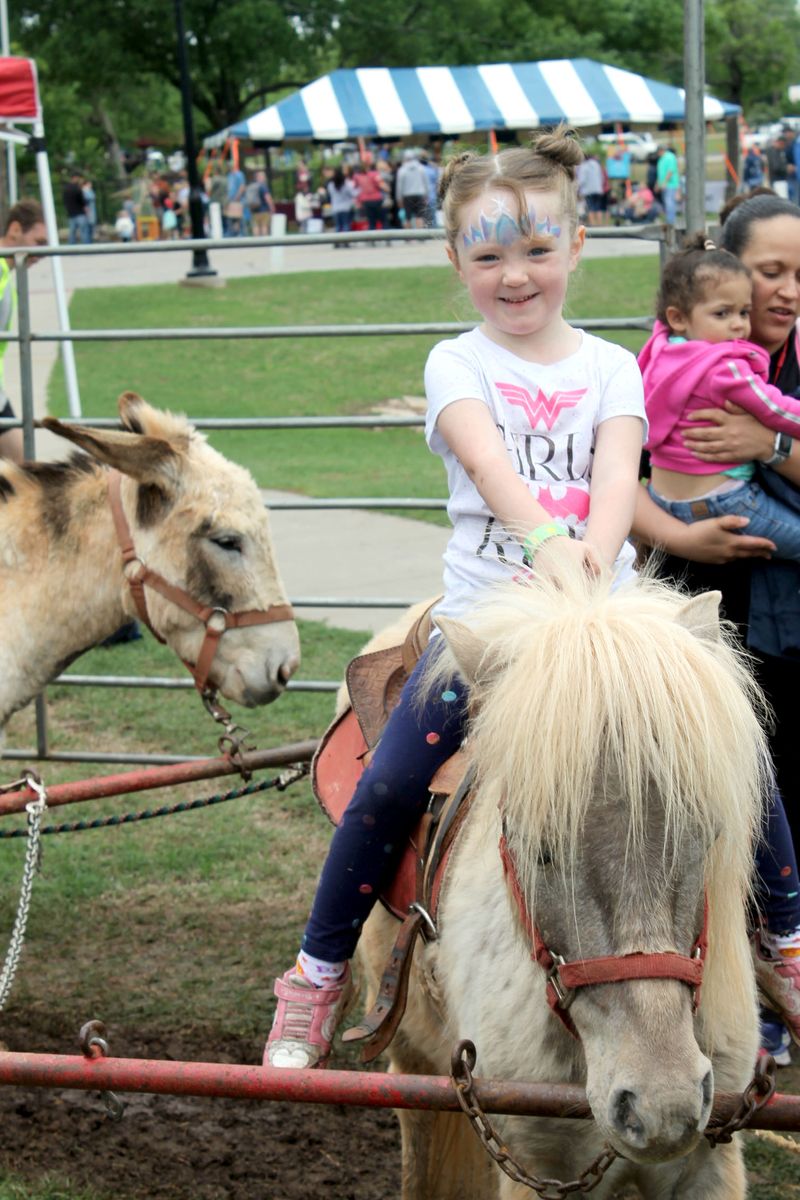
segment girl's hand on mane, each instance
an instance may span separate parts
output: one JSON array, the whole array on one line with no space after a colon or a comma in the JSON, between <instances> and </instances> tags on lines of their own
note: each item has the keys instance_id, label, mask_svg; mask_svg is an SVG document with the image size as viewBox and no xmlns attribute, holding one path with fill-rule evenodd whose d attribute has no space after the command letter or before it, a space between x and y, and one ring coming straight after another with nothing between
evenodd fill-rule
<instances>
[{"instance_id":1,"label":"girl's hand on mane","mask_svg":"<svg viewBox=\"0 0 800 1200\"><path fill-rule=\"evenodd\" d=\"M534 573L545 576L557 583L563 570L570 571L570 563L579 563L590 576L599 576L601 569L601 563L591 545L585 541L564 537L553 537L544 542L536 554L534 562Z\"/></svg>"}]
</instances>

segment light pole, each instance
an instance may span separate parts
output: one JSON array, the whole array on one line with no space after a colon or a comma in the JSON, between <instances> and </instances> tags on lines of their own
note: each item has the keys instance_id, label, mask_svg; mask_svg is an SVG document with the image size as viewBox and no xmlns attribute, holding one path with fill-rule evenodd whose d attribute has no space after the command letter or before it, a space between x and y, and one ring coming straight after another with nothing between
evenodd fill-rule
<instances>
[{"instance_id":1,"label":"light pole","mask_svg":"<svg viewBox=\"0 0 800 1200\"><path fill-rule=\"evenodd\" d=\"M192 238L201 240L204 236L204 212L196 161L190 77L188 67L182 0L174 0L175 17L177 36L178 62L180 75L184 136L184 152L186 157L189 186L189 204ZM210 265L207 252L203 249L194 249L193 254L193 264L185 279L195 282L200 282L217 277L217 273Z\"/></svg>"}]
</instances>

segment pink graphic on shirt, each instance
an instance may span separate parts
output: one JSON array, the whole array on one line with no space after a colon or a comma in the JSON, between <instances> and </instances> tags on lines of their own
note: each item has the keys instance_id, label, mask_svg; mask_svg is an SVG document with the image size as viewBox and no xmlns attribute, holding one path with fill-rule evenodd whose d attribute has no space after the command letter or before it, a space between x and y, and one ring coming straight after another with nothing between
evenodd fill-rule
<instances>
[{"instance_id":1,"label":"pink graphic on shirt","mask_svg":"<svg viewBox=\"0 0 800 1200\"><path fill-rule=\"evenodd\" d=\"M551 516L569 520L583 521L588 517L590 508L590 495L582 489L560 485L552 487L540 486L535 497L542 506Z\"/></svg>"},{"instance_id":2,"label":"pink graphic on shirt","mask_svg":"<svg viewBox=\"0 0 800 1200\"><path fill-rule=\"evenodd\" d=\"M509 404L520 407L524 410L532 428L541 422L550 431L562 409L575 406L588 389L584 388L571 391L556 390L548 397L539 387L535 398L523 387L508 383L496 382L495 386L500 394Z\"/></svg>"}]
</instances>

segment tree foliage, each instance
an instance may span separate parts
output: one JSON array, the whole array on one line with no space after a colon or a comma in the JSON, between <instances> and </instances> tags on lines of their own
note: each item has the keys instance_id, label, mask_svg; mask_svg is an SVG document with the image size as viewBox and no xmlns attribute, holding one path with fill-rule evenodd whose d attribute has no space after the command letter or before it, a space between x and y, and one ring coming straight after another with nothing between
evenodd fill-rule
<instances>
[{"instance_id":1,"label":"tree foliage","mask_svg":"<svg viewBox=\"0 0 800 1200\"><path fill-rule=\"evenodd\" d=\"M606 0L602 6L567 0L556 6L537 0L440 0L434 5L425 0L181 0L198 133L220 129L336 67L459 64L587 56L679 85L683 78L683 0ZM12 12L15 49L38 59L49 133L80 158L114 150L118 144L143 132L182 141L179 96L180 76L174 0L20 0ZM781 107L787 85L800 79L800 22L794 0L706 0L708 82L713 93L746 106L768 103Z\"/></svg>"}]
</instances>

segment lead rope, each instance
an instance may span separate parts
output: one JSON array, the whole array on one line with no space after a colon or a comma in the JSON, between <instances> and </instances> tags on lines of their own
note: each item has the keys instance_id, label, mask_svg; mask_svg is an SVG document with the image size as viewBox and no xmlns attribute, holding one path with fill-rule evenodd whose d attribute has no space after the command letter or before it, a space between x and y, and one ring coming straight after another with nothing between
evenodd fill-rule
<instances>
[{"instance_id":1,"label":"lead rope","mask_svg":"<svg viewBox=\"0 0 800 1200\"><path fill-rule=\"evenodd\" d=\"M36 799L26 805L28 833L24 865L17 911L5 959L0 977L0 1012L3 1008L11 990L22 952L32 893L34 877L41 867L40 825L47 803L46 791L39 776L27 770L20 779L0 788L0 793L16 791L22 783L36 794Z\"/></svg>"}]
</instances>

